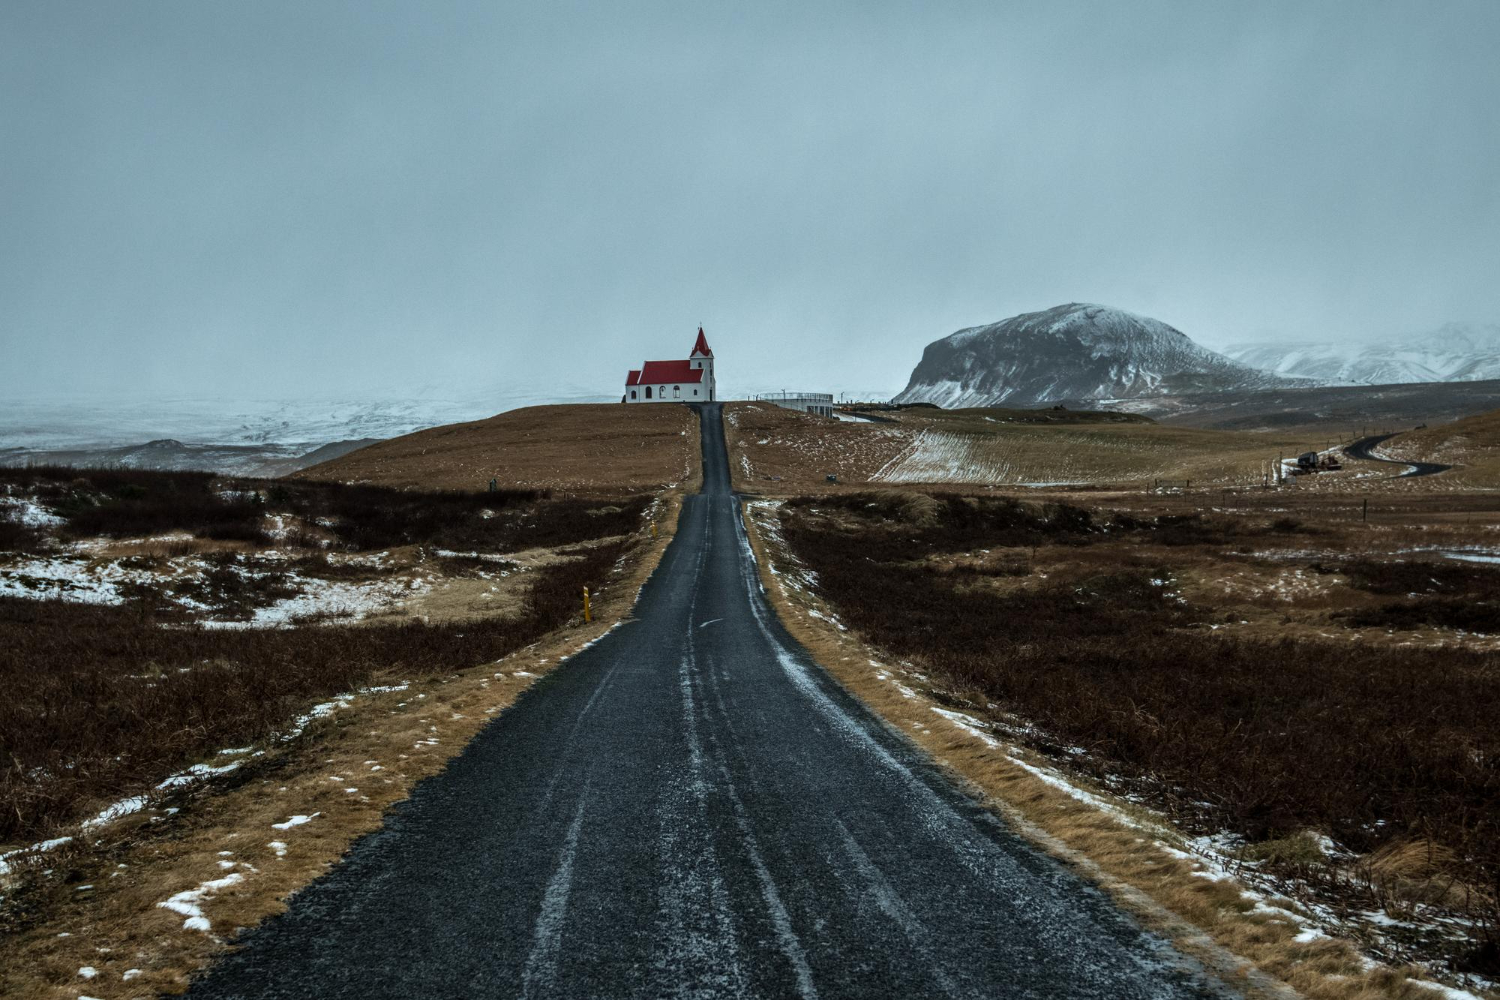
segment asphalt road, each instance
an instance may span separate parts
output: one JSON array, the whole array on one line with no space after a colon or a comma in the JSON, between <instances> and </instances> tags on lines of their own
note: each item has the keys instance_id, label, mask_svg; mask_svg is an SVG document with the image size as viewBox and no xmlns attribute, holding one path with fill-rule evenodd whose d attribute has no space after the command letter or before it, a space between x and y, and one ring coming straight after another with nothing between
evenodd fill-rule
<instances>
[{"instance_id":1,"label":"asphalt road","mask_svg":"<svg viewBox=\"0 0 1500 1000\"><path fill-rule=\"evenodd\" d=\"M1396 435L1387 434L1359 439L1343 449L1346 455L1358 459L1397 465L1407 467L1408 471L1398 474L1396 478L1416 477L1436 474L1448 470L1451 466L1437 463L1417 462L1407 462L1384 458L1374 454L1373 449L1380 444Z\"/></svg>"},{"instance_id":2,"label":"asphalt road","mask_svg":"<svg viewBox=\"0 0 1500 1000\"><path fill-rule=\"evenodd\" d=\"M640 597L635 617L553 671L482 732L441 774L426 781L346 858L193 985L197 998L718 997L826 997L1184 998L1222 995L1194 966L1115 908L1106 896L1022 841L930 767L920 752L841 691L785 632L762 596L730 488L719 408L703 407L704 492L687 500L676 536Z\"/></svg>"}]
</instances>

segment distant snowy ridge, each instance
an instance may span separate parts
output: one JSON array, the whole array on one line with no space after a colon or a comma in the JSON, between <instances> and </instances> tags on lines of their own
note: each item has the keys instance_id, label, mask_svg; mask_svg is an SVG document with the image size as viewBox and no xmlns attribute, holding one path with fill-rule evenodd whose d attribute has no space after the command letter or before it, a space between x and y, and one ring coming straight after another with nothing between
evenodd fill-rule
<instances>
[{"instance_id":1,"label":"distant snowy ridge","mask_svg":"<svg viewBox=\"0 0 1500 1000\"><path fill-rule=\"evenodd\" d=\"M927 402L946 407L1006 405L1023 406L1058 400L1112 399L1196 392L1258 389L1304 384L1303 380L1267 373L1200 346L1178 330L1158 320L1099 305L1072 303L1043 311L1018 315L991 325L964 329L928 345L906 388L896 398L897 403Z\"/></svg>"},{"instance_id":2,"label":"distant snowy ridge","mask_svg":"<svg viewBox=\"0 0 1500 1000\"><path fill-rule=\"evenodd\" d=\"M1285 375L1311 379L1327 385L1380 385L1425 382L1500 380L1500 325L1449 323L1426 335L1403 340L1373 344L1295 343L1242 343L1225 348L1224 354L1244 364Z\"/></svg>"},{"instance_id":3,"label":"distant snowy ridge","mask_svg":"<svg viewBox=\"0 0 1500 1000\"><path fill-rule=\"evenodd\" d=\"M544 396L509 386L453 398L400 397L335 400L247 400L196 398L143 400L84 398L0 398L0 465L50 464L129 467L172 470L201 469L237 475L278 476L336 457L366 444L433 426L481 419L514 407L547 403L610 401L569 386Z\"/></svg>"},{"instance_id":4,"label":"distant snowy ridge","mask_svg":"<svg viewBox=\"0 0 1500 1000\"><path fill-rule=\"evenodd\" d=\"M582 387L564 386L543 395L527 388L500 386L491 391L472 391L445 397L392 395L349 399L242 399L215 397L185 397L168 399L20 397L0 397L0 447L58 450L135 446L157 440L175 440L186 445L244 446L273 444L309 448L340 440L390 438L431 426L480 419L516 407L550 403L617 401L618 397L586 393Z\"/></svg>"}]
</instances>

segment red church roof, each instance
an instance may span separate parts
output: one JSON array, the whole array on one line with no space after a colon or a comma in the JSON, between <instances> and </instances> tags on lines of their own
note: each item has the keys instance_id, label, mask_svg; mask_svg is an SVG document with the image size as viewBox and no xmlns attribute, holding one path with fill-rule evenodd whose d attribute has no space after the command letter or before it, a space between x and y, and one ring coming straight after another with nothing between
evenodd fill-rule
<instances>
[{"instance_id":1,"label":"red church roof","mask_svg":"<svg viewBox=\"0 0 1500 1000\"><path fill-rule=\"evenodd\" d=\"M671 360L669 361L646 361L641 370L633 370L629 372L626 385L630 386L650 384L697 384L703 381L704 370L692 368L689 360Z\"/></svg>"},{"instance_id":2,"label":"red church roof","mask_svg":"<svg viewBox=\"0 0 1500 1000\"><path fill-rule=\"evenodd\" d=\"M713 357L713 352L708 346L703 328L700 326L697 334L697 338L690 356L697 355L702 355L708 357Z\"/></svg>"}]
</instances>

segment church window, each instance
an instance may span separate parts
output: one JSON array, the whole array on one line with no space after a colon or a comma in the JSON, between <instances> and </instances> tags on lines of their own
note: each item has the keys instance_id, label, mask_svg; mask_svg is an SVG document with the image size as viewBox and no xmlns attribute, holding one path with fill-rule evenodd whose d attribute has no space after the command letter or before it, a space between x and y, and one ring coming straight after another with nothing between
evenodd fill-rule
<instances>
[{"instance_id":1,"label":"church window","mask_svg":"<svg viewBox=\"0 0 1500 1000\"><path fill-rule=\"evenodd\" d=\"M630 392L630 397L632 400L637 399L637 390L633 389Z\"/></svg>"},{"instance_id":2,"label":"church window","mask_svg":"<svg viewBox=\"0 0 1500 1000\"><path fill-rule=\"evenodd\" d=\"M645 399L652 399L652 390L650 386L645 387Z\"/></svg>"},{"instance_id":3,"label":"church window","mask_svg":"<svg viewBox=\"0 0 1500 1000\"><path fill-rule=\"evenodd\" d=\"M680 386L674 385L673 388L673 397L676 398L680 396Z\"/></svg>"}]
</instances>

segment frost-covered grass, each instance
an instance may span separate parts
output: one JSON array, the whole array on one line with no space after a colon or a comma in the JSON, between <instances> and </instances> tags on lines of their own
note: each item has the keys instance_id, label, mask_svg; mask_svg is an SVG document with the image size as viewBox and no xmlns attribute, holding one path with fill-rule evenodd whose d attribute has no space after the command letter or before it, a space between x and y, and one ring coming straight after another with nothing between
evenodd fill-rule
<instances>
[{"instance_id":1,"label":"frost-covered grass","mask_svg":"<svg viewBox=\"0 0 1500 1000\"><path fill-rule=\"evenodd\" d=\"M0 775L0 843L42 839L50 830L88 815L90 804L118 801L133 788L158 785L163 776L223 747L242 745L295 727L309 702L370 684L376 677L448 671L500 658L578 615L577 591L586 584L597 590L608 577L627 543L611 542L587 548L580 557L534 570L521 615L435 623L414 620L399 624L321 625L229 630L194 627L161 628L131 608L0 597L0 754L9 764Z\"/></svg>"},{"instance_id":2,"label":"frost-covered grass","mask_svg":"<svg viewBox=\"0 0 1500 1000\"><path fill-rule=\"evenodd\" d=\"M429 589L436 575L489 576L490 568L466 568L461 562L504 560L503 552L565 545L583 539L626 534L638 527L646 497L607 502L576 498L551 500L534 491L421 493L373 487L219 479L203 474L108 470L0 469L0 596L134 607L164 624L202 624L211 628L277 627L308 619L350 619L395 610ZM421 546L416 555L391 560L391 548ZM450 556L426 562L423 549ZM156 532L143 538L128 535L136 530Z\"/></svg>"},{"instance_id":3,"label":"frost-covered grass","mask_svg":"<svg viewBox=\"0 0 1500 1000\"><path fill-rule=\"evenodd\" d=\"M577 616L580 588L598 589L621 563L650 499L547 499L535 494L434 494L304 483L256 493L205 477L67 470L68 482L48 470L0 470L10 524L26 529L29 551L0 550L0 797L0 844L25 844L76 822L137 812L139 797L165 794L177 786L160 784L224 746L238 746L299 728L308 705L392 674L419 675L495 660ZM566 557L531 559L503 609L442 614L442 621L397 614L372 617L462 577L501 578L519 566L505 553L565 548ZM273 526L276 542L192 537L181 517L221 513L249 503L256 529ZM96 521L105 528L128 523L169 532L142 538L81 535L77 526ZM177 493L215 487L180 504ZM400 551L368 546L402 543Z\"/></svg>"},{"instance_id":4,"label":"frost-covered grass","mask_svg":"<svg viewBox=\"0 0 1500 1000\"><path fill-rule=\"evenodd\" d=\"M575 497L553 499L547 490L426 491L344 483L226 478L207 473L50 467L0 468L0 522L23 528L49 527L60 542L88 538L136 538L176 533L195 538L237 542L259 547L281 540L344 551L369 551L416 544L461 550L505 551L509 549L565 544L572 539L629 531L646 500L639 496L607 504ZM598 530L613 521L617 530ZM536 516L544 504L546 517Z\"/></svg>"}]
</instances>

